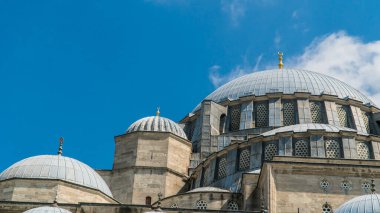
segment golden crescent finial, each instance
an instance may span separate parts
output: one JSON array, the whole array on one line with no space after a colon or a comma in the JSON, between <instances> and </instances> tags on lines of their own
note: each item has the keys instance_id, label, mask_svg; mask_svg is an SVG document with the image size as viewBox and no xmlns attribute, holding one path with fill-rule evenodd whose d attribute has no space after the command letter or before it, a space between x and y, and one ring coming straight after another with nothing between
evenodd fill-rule
<instances>
[{"instance_id":1,"label":"golden crescent finial","mask_svg":"<svg viewBox=\"0 0 380 213\"><path fill-rule=\"evenodd\" d=\"M279 69L283 69L283 53L279 51L278 53L278 57L279 63L278 65Z\"/></svg>"},{"instance_id":2,"label":"golden crescent finial","mask_svg":"<svg viewBox=\"0 0 380 213\"><path fill-rule=\"evenodd\" d=\"M160 107L157 107L156 116L160 116Z\"/></svg>"}]
</instances>

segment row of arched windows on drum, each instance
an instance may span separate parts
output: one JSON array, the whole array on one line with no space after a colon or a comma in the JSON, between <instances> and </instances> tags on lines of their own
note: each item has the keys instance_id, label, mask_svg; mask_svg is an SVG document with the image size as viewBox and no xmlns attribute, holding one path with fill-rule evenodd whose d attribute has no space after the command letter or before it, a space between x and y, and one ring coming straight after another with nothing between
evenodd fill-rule
<instances>
[{"instance_id":1,"label":"row of arched windows on drum","mask_svg":"<svg viewBox=\"0 0 380 213\"><path fill-rule=\"evenodd\" d=\"M220 116L219 131L220 134L225 133L226 130L231 131L237 131L240 129L241 111L241 105L236 105L234 106L230 106L228 110L228 117L225 113ZM269 107L267 101L255 103L252 112L252 128L256 128L269 127ZM294 100L282 100L282 125L285 126L293 125L299 123L297 102ZM327 124L327 116L324 103L323 101L309 101L311 118L312 123L316 123ZM338 116L340 126L356 129L353 119L352 112L349 105L336 105L336 109ZM374 131L373 123L371 115L369 112L361 111L365 127L368 133L373 133Z\"/></svg>"},{"instance_id":2,"label":"row of arched windows on drum","mask_svg":"<svg viewBox=\"0 0 380 213\"><path fill-rule=\"evenodd\" d=\"M325 158L334 158L336 159L343 158L343 151L340 138L326 137L324 140ZM251 164L251 155L250 148L246 148L238 150L237 158L235 162L236 167L235 171L244 171L250 168ZM293 139L293 156L303 157L307 157L311 156L310 151L310 144L308 139ZM222 156L218 158L217 157L216 168L212 178L214 180L218 180L227 176L229 167L226 156ZM262 156L262 160L272 160L274 156L279 155L278 142L270 142L263 145ZM372 159L371 149L372 150L369 142L357 142L356 149L357 159ZM207 174L209 173L209 169L207 166L202 173L201 180L201 187L208 184L213 181L209 180Z\"/></svg>"},{"instance_id":3,"label":"row of arched windows on drum","mask_svg":"<svg viewBox=\"0 0 380 213\"><path fill-rule=\"evenodd\" d=\"M198 200L195 204L195 206L193 206L197 209L201 209L203 210L207 209L208 205L206 201L202 200ZM229 200L231 201L228 201L226 209L229 210L238 210L239 208L239 206L237 202L233 200ZM153 203L150 202L152 201L150 196L147 196L146 198L146 202L145 204L149 206ZM178 204L177 203L173 203L170 207L171 208L179 208Z\"/></svg>"}]
</instances>

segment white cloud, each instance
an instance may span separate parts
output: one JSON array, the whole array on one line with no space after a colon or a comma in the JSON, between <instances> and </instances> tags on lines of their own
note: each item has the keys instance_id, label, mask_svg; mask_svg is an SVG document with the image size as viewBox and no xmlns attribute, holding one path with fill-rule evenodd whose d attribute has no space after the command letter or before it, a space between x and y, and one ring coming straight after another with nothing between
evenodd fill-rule
<instances>
[{"instance_id":1,"label":"white cloud","mask_svg":"<svg viewBox=\"0 0 380 213\"><path fill-rule=\"evenodd\" d=\"M278 49L280 47L281 41L281 36L277 31L274 38L274 41L273 41L276 48Z\"/></svg>"},{"instance_id":2,"label":"white cloud","mask_svg":"<svg viewBox=\"0 0 380 213\"><path fill-rule=\"evenodd\" d=\"M304 50L303 54L293 57L288 62L289 66L307 69L322 73L334 77L347 83L370 97L376 104L380 106L380 40L371 42L364 42L360 39L356 37L348 35L345 32L341 31L323 37L317 38L308 46Z\"/></svg>"},{"instance_id":3,"label":"white cloud","mask_svg":"<svg viewBox=\"0 0 380 213\"><path fill-rule=\"evenodd\" d=\"M296 9L294 12L293 10L292 17L293 18L295 19L298 18L298 12Z\"/></svg>"},{"instance_id":4,"label":"white cloud","mask_svg":"<svg viewBox=\"0 0 380 213\"><path fill-rule=\"evenodd\" d=\"M221 0L221 7L222 11L228 15L230 19L232 24L236 26L239 25L239 22L241 18L245 16L247 4L246 6L246 0Z\"/></svg>"},{"instance_id":5,"label":"white cloud","mask_svg":"<svg viewBox=\"0 0 380 213\"><path fill-rule=\"evenodd\" d=\"M247 55L243 57L243 65L237 65L226 74L220 74L221 68L219 65L214 65L209 68L209 78L214 87L217 88L226 83L234 79L253 72L257 70L260 65L263 55L264 54L260 54L256 59L256 62L254 67L252 67L247 59Z\"/></svg>"}]
</instances>

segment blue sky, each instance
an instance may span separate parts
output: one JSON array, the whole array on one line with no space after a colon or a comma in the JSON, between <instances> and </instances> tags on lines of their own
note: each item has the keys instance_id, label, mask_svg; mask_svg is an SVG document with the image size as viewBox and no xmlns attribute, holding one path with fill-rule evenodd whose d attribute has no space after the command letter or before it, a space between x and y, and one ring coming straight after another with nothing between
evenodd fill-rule
<instances>
[{"instance_id":1,"label":"blue sky","mask_svg":"<svg viewBox=\"0 0 380 213\"><path fill-rule=\"evenodd\" d=\"M351 83L376 100L380 92L380 27L380 1L339 1L323 0L319 1L241 0L192 0L108 1L91 0L77 1L25 1L5 0L0 2L0 114L0 171L17 161L30 156L57 153L59 136L65 137L64 155L78 159L97 169L108 169L112 167L114 147L113 137L124 133L128 126L137 119L155 114L156 107L160 105L162 115L177 121L181 119L218 86L238 76L254 71L276 67L278 50L284 51L285 67L293 66L306 68L330 74Z\"/></svg>"}]
</instances>

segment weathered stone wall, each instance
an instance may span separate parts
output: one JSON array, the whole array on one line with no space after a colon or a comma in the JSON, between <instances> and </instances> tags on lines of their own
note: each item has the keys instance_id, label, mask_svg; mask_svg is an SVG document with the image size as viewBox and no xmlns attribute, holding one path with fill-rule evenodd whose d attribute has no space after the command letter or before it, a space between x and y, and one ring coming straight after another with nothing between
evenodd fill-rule
<instances>
[{"instance_id":1,"label":"weathered stone wall","mask_svg":"<svg viewBox=\"0 0 380 213\"><path fill-rule=\"evenodd\" d=\"M276 157L273 162L268 162L264 164L266 175L262 174L257 192L259 195L261 190L264 189L265 200L266 205L271 213L294 212L302 212L306 213L321 212L322 206L326 201L335 209L345 202L357 196L369 193L369 190L363 189L362 186L365 182L369 183L372 175L375 175L375 183L379 181L380 175L380 164L376 162L353 160L302 159L298 159L298 163L291 163L293 158L286 159L285 157ZM330 185L324 190L320 184L322 180L326 180ZM345 188L343 183L347 183L351 186Z\"/></svg>"},{"instance_id":2,"label":"weathered stone wall","mask_svg":"<svg viewBox=\"0 0 380 213\"><path fill-rule=\"evenodd\" d=\"M3 193L7 196L2 196L0 200L7 201L34 202L53 202L56 198L59 203L77 203L81 202L102 203L115 203L115 201L102 193L102 192L93 189L62 181L56 180L23 179L9 179L11 180L1 181L0 184L0 191L10 192L12 193Z\"/></svg>"},{"instance_id":3,"label":"weathered stone wall","mask_svg":"<svg viewBox=\"0 0 380 213\"><path fill-rule=\"evenodd\" d=\"M170 196L184 190L186 183L191 153L191 143L186 140L169 133L145 132L136 132L116 137L115 139L116 147L120 149L115 151L115 160L111 185L111 189L115 198L122 203L133 204L137 204L141 205L146 203L146 197L151 197L153 202L157 199L157 194L161 193L165 196Z\"/></svg>"}]
</instances>

